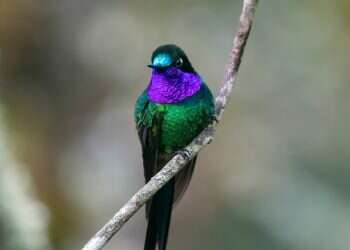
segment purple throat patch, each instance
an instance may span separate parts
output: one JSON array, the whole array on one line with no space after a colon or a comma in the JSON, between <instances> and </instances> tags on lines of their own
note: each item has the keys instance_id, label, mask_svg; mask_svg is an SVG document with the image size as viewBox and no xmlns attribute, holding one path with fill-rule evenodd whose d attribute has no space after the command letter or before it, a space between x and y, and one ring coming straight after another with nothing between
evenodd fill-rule
<instances>
[{"instance_id":1,"label":"purple throat patch","mask_svg":"<svg viewBox=\"0 0 350 250\"><path fill-rule=\"evenodd\" d=\"M154 69L153 68L150 83L148 87L148 94L149 98L152 102L164 104L176 103L182 101L188 97L192 96L199 91L202 82L201 78L198 74L194 73L190 73L184 72L179 69L175 67L170 67L164 70Z\"/></svg>"}]
</instances>

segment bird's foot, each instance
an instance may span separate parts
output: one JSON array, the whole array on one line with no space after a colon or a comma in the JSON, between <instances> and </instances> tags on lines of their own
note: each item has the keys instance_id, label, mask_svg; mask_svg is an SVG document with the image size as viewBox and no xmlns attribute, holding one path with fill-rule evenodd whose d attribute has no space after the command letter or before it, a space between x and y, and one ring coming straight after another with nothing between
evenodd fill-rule
<instances>
[{"instance_id":1,"label":"bird's foot","mask_svg":"<svg viewBox=\"0 0 350 250\"><path fill-rule=\"evenodd\" d=\"M214 115L211 117L212 121L215 121L215 123L219 123L219 120L217 116L215 115Z\"/></svg>"},{"instance_id":2,"label":"bird's foot","mask_svg":"<svg viewBox=\"0 0 350 250\"><path fill-rule=\"evenodd\" d=\"M190 151L186 149L181 149L183 150L179 150L175 152L175 154L179 154L180 155L186 160L190 160L191 154L191 152Z\"/></svg>"}]
</instances>

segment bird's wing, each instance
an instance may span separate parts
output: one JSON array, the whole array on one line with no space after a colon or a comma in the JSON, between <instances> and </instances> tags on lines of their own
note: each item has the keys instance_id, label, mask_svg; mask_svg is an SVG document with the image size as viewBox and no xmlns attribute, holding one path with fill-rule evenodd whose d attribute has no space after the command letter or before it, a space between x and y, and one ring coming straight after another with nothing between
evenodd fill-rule
<instances>
[{"instance_id":1,"label":"bird's wing","mask_svg":"<svg viewBox=\"0 0 350 250\"><path fill-rule=\"evenodd\" d=\"M164 158L163 160L159 152L163 117L163 113L156 108L157 107L147 100L141 98L136 105L135 114L137 125L138 134L141 142L144 168L144 172L146 183L150 180L152 176L158 172L163 165ZM157 244L159 250L165 250L168 236L173 201L174 189L174 180L172 180L159 190L146 205L146 216L148 219L148 223L144 250L145 249L150 250L156 249Z\"/></svg>"},{"instance_id":2,"label":"bird's wing","mask_svg":"<svg viewBox=\"0 0 350 250\"><path fill-rule=\"evenodd\" d=\"M139 136L140 141L142 146L142 151L144 170L145 181L148 182L153 175L157 173L157 168L159 160L159 150L161 126L161 118L156 116L152 119L151 126L147 126L147 124L140 124L137 128Z\"/></svg>"},{"instance_id":3,"label":"bird's wing","mask_svg":"<svg viewBox=\"0 0 350 250\"><path fill-rule=\"evenodd\" d=\"M174 203L176 203L179 201L180 201L184 194L187 189L192 177L194 170L196 162L197 156L196 156L175 176L175 186L174 199Z\"/></svg>"},{"instance_id":4,"label":"bird's wing","mask_svg":"<svg viewBox=\"0 0 350 250\"><path fill-rule=\"evenodd\" d=\"M136 125L137 129L142 148L142 152L144 172L145 182L148 182L154 174L155 175L159 171L158 167L160 162L159 158L160 138L162 119L161 114L154 108L152 108L146 94L142 94L137 101L135 109L135 118L137 126ZM148 217L151 204L150 200L146 205L146 216Z\"/></svg>"}]
</instances>

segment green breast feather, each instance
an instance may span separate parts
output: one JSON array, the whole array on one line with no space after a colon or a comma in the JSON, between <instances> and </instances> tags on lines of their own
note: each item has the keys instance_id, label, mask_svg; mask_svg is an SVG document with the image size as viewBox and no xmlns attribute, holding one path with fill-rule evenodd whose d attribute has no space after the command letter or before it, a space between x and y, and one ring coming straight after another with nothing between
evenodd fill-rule
<instances>
[{"instance_id":1,"label":"green breast feather","mask_svg":"<svg viewBox=\"0 0 350 250\"><path fill-rule=\"evenodd\" d=\"M207 86L203 84L197 93L181 102L174 104L159 104L149 101L146 90L144 91L138 99L135 108L135 119L137 124L142 123L143 126L152 127L152 123L155 117L159 114L162 118L160 145L162 150L167 152L177 150L185 146L207 126L213 117L214 113L214 101L211 93Z\"/></svg>"}]
</instances>

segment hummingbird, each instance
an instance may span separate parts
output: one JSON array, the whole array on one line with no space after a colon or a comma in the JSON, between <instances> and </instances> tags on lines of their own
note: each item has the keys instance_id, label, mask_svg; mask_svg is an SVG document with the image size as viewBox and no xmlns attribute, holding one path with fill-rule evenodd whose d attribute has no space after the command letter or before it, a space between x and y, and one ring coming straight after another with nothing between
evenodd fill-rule
<instances>
[{"instance_id":1,"label":"hummingbird","mask_svg":"<svg viewBox=\"0 0 350 250\"><path fill-rule=\"evenodd\" d=\"M152 72L149 84L136 101L134 114L138 135L141 143L145 182L147 182L182 148L189 144L214 118L214 101L212 93L201 77L192 66L185 52L179 46L172 44L159 46L152 54L150 67ZM187 188L192 176L196 162L196 156L173 178L152 197L146 204L146 218L148 222L144 250L166 250L167 242L172 210L175 203L180 200Z\"/></svg>"}]
</instances>

